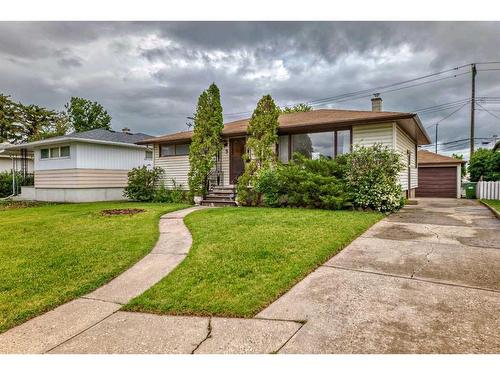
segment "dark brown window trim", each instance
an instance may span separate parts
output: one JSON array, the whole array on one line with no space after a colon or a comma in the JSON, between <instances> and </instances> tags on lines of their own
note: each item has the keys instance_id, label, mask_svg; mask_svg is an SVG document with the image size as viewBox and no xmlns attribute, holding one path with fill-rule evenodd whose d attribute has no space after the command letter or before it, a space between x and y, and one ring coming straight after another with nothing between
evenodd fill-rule
<instances>
[{"instance_id":1,"label":"dark brown window trim","mask_svg":"<svg viewBox=\"0 0 500 375\"><path fill-rule=\"evenodd\" d=\"M353 130L351 125L346 127L341 127L333 129L328 130L310 131L304 131L295 133L285 134L281 134L281 136L288 135L289 139L288 140L288 161L291 161L293 149L292 144L292 136L298 134L311 134L320 133L333 132L333 152L334 158L338 155L337 144L337 132L340 131L350 130L350 152L352 152L353 140Z\"/></svg>"}]
</instances>

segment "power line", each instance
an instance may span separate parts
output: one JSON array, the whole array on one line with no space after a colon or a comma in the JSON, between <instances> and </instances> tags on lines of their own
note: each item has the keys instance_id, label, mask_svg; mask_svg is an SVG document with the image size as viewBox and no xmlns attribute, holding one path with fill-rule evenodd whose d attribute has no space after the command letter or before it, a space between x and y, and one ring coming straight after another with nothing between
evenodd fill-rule
<instances>
[{"instance_id":1,"label":"power line","mask_svg":"<svg viewBox=\"0 0 500 375\"><path fill-rule=\"evenodd\" d=\"M491 112L487 109L483 107L480 103L476 103L476 104L489 114L494 117L498 119L500 119L500 117L495 114Z\"/></svg>"}]
</instances>

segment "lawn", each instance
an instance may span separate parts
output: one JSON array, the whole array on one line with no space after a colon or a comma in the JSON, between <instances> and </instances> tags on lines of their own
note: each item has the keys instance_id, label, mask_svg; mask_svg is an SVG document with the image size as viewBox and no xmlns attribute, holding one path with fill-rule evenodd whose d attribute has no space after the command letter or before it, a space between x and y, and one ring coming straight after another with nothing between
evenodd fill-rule
<instances>
[{"instance_id":1,"label":"lawn","mask_svg":"<svg viewBox=\"0 0 500 375\"><path fill-rule=\"evenodd\" d=\"M40 205L26 208L0 203L0 332L83 294L90 292L128 268L151 250L158 237L158 224L161 214L185 207L186 205L110 202L83 204L62 204ZM101 209L140 208L146 211L135 215L107 216L101 215Z\"/></svg>"},{"instance_id":2,"label":"lawn","mask_svg":"<svg viewBox=\"0 0 500 375\"><path fill-rule=\"evenodd\" d=\"M495 209L498 212L500 212L500 200L482 200L482 202L484 202Z\"/></svg>"},{"instance_id":3,"label":"lawn","mask_svg":"<svg viewBox=\"0 0 500 375\"><path fill-rule=\"evenodd\" d=\"M292 287L297 282L348 244L373 224L382 218L382 214L365 212L292 209L248 208L222 208L195 212L186 217L185 221L193 236L193 246L185 260L172 272L157 284L125 306L124 310L172 314L209 315L243 317L251 317Z\"/></svg>"}]
</instances>

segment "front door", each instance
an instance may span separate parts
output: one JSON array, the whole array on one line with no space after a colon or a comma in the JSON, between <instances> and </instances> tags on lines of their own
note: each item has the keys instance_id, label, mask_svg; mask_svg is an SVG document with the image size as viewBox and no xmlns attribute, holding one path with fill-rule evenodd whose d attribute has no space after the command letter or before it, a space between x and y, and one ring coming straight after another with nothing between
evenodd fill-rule
<instances>
[{"instance_id":1,"label":"front door","mask_svg":"<svg viewBox=\"0 0 500 375\"><path fill-rule=\"evenodd\" d=\"M245 152L245 148L246 138L235 138L230 140L230 183L235 184L239 176L243 173L244 169L244 161L243 156Z\"/></svg>"}]
</instances>

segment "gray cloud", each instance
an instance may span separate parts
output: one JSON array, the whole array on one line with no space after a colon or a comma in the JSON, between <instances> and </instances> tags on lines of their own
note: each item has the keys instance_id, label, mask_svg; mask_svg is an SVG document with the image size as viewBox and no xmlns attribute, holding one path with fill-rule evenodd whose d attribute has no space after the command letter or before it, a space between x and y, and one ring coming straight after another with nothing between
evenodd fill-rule
<instances>
[{"instance_id":1,"label":"gray cloud","mask_svg":"<svg viewBox=\"0 0 500 375\"><path fill-rule=\"evenodd\" d=\"M491 22L129 22L0 22L0 90L25 103L34 103L61 110L71 96L83 96L101 102L112 115L115 129L126 125L136 131L162 134L185 129L186 117L192 115L199 93L214 81L220 86L226 121L237 119L236 113L251 111L260 97L268 92L282 105L337 95L399 81L471 62L500 60L498 49L500 42L499 23ZM410 111L466 98L470 95L470 75L463 76L383 94L385 110ZM445 142L468 137L469 106L461 110L440 124L440 141ZM483 71L478 73L477 90L480 96L500 96L500 71ZM500 133L499 120L482 110L477 110L477 137L486 137ZM335 108L369 109L369 97L322 105ZM435 123L457 108L422 115L421 119L432 135ZM500 110L499 104L483 103L485 108ZM466 145L459 144L442 150L448 152Z\"/></svg>"}]
</instances>

